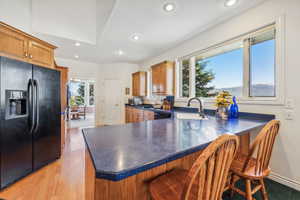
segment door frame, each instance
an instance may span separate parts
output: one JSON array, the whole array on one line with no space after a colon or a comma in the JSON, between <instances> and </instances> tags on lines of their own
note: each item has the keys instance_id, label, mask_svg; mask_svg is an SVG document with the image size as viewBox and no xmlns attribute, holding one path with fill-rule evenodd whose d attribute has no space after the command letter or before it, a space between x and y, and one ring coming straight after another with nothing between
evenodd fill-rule
<instances>
[{"instance_id":1,"label":"door frame","mask_svg":"<svg viewBox=\"0 0 300 200\"><path fill-rule=\"evenodd\" d=\"M97 97L97 82L96 78L79 77L75 76L77 77L69 77L68 83L71 84L69 83L73 80L77 81L76 80L84 82L93 82L94 84L94 111L93 116L94 114L94 126L98 126L97 125L96 110L98 106ZM85 89L85 93L87 90L88 89ZM85 97L85 101L87 100ZM69 122L70 124L70 119Z\"/></svg>"}]
</instances>

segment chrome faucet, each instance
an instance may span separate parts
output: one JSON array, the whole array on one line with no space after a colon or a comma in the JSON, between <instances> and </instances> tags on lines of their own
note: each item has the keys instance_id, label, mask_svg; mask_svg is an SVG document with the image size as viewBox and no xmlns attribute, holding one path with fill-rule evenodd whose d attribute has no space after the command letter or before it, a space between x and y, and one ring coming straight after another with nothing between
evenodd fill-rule
<instances>
[{"instance_id":1,"label":"chrome faucet","mask_svg":"<svg viewBox=\"0 0 300 200\"><path fill-rule=\"evenodd\" d=\"M189 98L187 106L189 106L190 108L191 102L191 101L196 100L199 102L199 115L204 118L205 118L205 116L203 108L202 102L199 98L195 97L194 97L190 99Z\"/></svg>"}]
</instances>

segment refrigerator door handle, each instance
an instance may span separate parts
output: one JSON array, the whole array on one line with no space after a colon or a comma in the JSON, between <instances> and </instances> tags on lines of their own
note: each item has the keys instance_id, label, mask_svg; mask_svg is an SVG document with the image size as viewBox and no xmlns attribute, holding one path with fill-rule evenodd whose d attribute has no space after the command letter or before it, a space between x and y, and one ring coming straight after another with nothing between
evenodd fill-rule
<instances>
[{"instance_id":1,"label":"refrigerator door handle","mask_svg":"<svg viewBox=\"0 0 300 200\"><path fill-rule=\"evenodd\" d=\"M35 108L35 120L34 133L36 133L38 129L39 125L39 85L37 80L35 80L34 79L33 84L35 88L35 106L34 104Z\"/></svg>"},{"instance_id":2,"label":"refrigerator door handle","mask_svg":"<svg viewBox=\"0 0 300 200\"><path fill-rule=\"evenodd\" d=\"M29 113L28 118L29 128L30 126L29 130L29 134L32 134L34 127L34 109L33 92L33 84L32 79L29 79L27 90L28 92L28 99L29 103L28 101Z\"/></svg>"}]
</instances>

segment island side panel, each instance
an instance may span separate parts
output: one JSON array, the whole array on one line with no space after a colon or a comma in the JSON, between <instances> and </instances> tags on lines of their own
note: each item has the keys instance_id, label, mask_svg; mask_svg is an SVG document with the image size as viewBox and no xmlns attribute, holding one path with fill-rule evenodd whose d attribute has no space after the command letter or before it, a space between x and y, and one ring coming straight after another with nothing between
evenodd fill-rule
<instances>
[{"instance_id":1,"label":"island side panel","mask_svg":"<svg viewBox=\"0 0 300 200\"><path fill-rule=\"evenodd\" d=\"M175 168L190 169L193 164L200 155L202 151L199 151L186 156L181 158L167 163L140 173L119 181L111 181L104 179L96 179L95 186L95 200L151 200L150 194L148 190L149 186L149 182L155 178Z\"/></svg>"},{"instance_id":2,"label":"island side panel","mask_svg":"<svg viewBox=\"0 0 300 200\"><path fill-rule=\"evenodd\" d=\"M248 155L250 147L250 132L249 132L245 134L244 134L240 136L239 135L240 145L240 152L241 152L246 155Z\"/></svg>"},{"instance_id":3,"label":"island side panel","mask_svg":"<svg viewBox=\"0 0 300 200\"><path fill-rule=\"evenodd\" d=\"M94 200L95 192L95 169L89 153L87 149L85 151L85 200Z\"/></svg>"}]
</instances>

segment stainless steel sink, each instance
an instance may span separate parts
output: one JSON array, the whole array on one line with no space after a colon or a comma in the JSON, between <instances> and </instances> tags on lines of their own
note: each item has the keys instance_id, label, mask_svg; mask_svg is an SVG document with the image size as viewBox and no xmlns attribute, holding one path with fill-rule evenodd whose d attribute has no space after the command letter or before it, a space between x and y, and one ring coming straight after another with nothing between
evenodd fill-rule
<instances>
[{"instance_id":1,"label":"stainless steel sink","mask_svg":"<svg viewBox=\"0 0 300 200\"><path fill-rule=\"evenodd\" d=\"M206 117L200 116L199 113L176 113L175 116L175 118L179 119L183 119L198 120L208 120L208 118Z\"/></svg>"}]
</instances>

